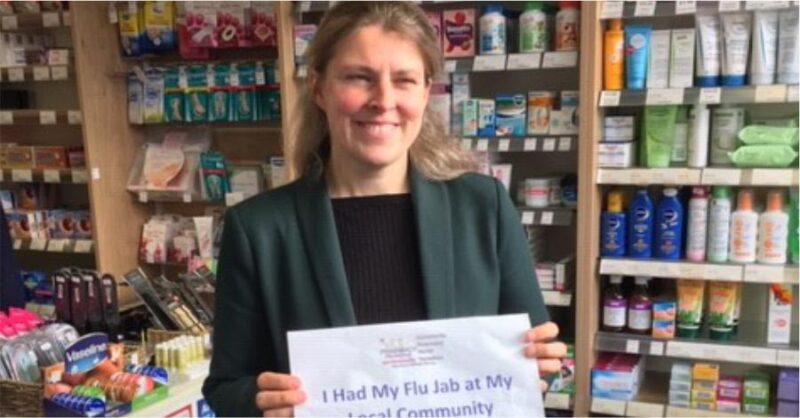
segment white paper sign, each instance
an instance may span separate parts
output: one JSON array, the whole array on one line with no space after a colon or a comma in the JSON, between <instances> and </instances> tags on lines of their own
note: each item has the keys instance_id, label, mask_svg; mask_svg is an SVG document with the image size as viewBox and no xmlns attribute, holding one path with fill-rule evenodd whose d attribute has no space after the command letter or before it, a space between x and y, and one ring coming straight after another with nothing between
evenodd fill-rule
<instances>
[{"instance_id":1,"label":"white paper sign","mask_svg":"<svg viewBox=\"0 0 800 418\"><path fill-rule=\"evenodd\" d=\"M46 12L42 14L42 23L44 28L53 27L57 27L61 25L60 17L58 12Z\"/></svg>"},{"instance_id":2,"label":"white paper sign","mask_svg":"<svg viewBox=\"0 0 800 418\"><path fill-rule=\"evenodd\" d=\"M478 139L476 147L477 152L478 151L487 151L488 149L488 139Z\"/></svg>"},{"instance_id":3,"label":"white paper sign","mask_svg":"<svg viewBox=\"0 0 800 418\"><path fill-rule=\"evenodd\" d=\"M656 1L637 1L635 7L634 16L638 17L642 17L653 16L655 13L656 5Z\"/></svg>"},{"instance_id":4,"label":"white paper sign","mask_svg":"<svg viewBox=\"0 0 800 418\"><path fill-rule=\"evenodd\" d=\"M719 6L718 11L723 12L738 11L740 8L740 1L724 0L723 1L719 1Z\"/></svg>"},{"instance_id":5,"label":"white paper sign","mask_svg":"<svg viewBox=\"0 0 800 418\"><path fill-rule=\"evenodd\" d=\"M481 56L476 56L473 65L473 71L497 71L505 69L506 59L506 55L479 55Z\"/></svg>"},{"instance_id":6,"label":"white paper sign","mask_svg":"<svg viewBox=\"0 0 800 418\"><path fill-rule=\"evenodd\" d=\"M77 110L72 110L68 111L68 123L72 125L75 124L81 124L82 122L82 115L81 111Z\"/></svg>"},{"instance_id":7,"label":"white paper sign","mask_svg":"<svg viewBox=\"0 0 800 418\"><path fill-rule=\"evenodd\" d=\"M308 399L294 410L296 417L325 416L514 416L544 417L543 402L539 388L537 363L523 356L523 335L530 326L528 314L464 318L292 332L288 333L291 373L301 379Z\"/></svg>"},{"instance_id":8,"label":"white paper sign","mask_svg":"<svg viewBox=\"0 0 800 418\"><path fill-rule=\"evenodd\" d=\"M501 139L499 142L498 147L498 151L503 152L505 152L509 151L510 145L510 140L508 139Z\"/></svg>"},{"instance_id":9,"label":"white paper sign","mask_svg":"<svg viewBox=\"0 0 800 418\"><path fill-rule=\"evenodd\" d=\"M47 243L48 241L45 239L33 239L30 245L30 249L34 251L43 251L46 249Z\"/></svg>"},{"instance_id":10,"label":"white paper sign","mask_svg":"<svg viewBox=\"0 0 800 418\"><path fill-rule=\"evenodd\" d=\"M600 102L599 107L614 107L619 106L620 102L621 95L621 91L614 91L608 90L606 91L602 91L600 97Z\"/></svg>"},{"instance_id":11,"label":"white paper sign","mask_svg":"<svg viewBox=\"0 0 800 418\"><path fill-rule=\"evenodd\" d=\"M561 52L549 52L545 53L542 63L542 68L566 68L575 67L577 64L577 51L563 51Z\"/></svg>"},{"instance_id":12,"label":"white paper sign","mask_svg":"<svg viewBox=\"0 0 800 418\"><path fill-rule=\"evenodd\" d=\"M527 138L524 140L523 149L525 151L536 151L537 147L537 139L535 138Z\"/></svg>"},{"instance_id":13,"label":"white paper sign","mask_svg":"<svg viewBox=\"0 0 800 418\"><path fill-rule=\"evenodd\" d=\"M647 89L646 104L649 105L670 105L683 103L684 89Z\"/></svg>"},{"instance_id":14,"label":"white paper sign","mask_svg":"<svg viewBox=\"0 0 800 418\"><path fill-rule=\"evenodd\" d=\"M445 63L445 72L450 73L452 73L456 71L457 65L457 61L455 60L447 60Z\"/></svg>"},{"instance_id":15,"label":"white paper sign","mask_svg":"<svg viewBox=\"0 0 800 418\"><path fill-rule=\"evenodd\" d=\"M60 171L56 169L44 169L43 172L44 182L47 183L60 183L61 181Z\"/></svg>"},{"instance_id":16,"label":"white paper sign","mask_svg":"<svg viewBox=\"0 0 800 418\"><path fill-rule=\"evenodd\" d=\"M74 248L74 252L79 253L87 253L91 252L92 246L92 240L76 240Z\"/></svg>"},{"instance_id":17,"label":"white paper sign","mask_svg":"<svg viewBox=\"0 0 800 418\"><path fill-rule=\"evenodd\" d=\"M701 88L698 101L702 104L719 104L721 101L721 88Z\"/></svg>"},{"instance_id":18,"label":"white paper sign","mask_svg":"<svg viewBox=\"0 0 800 418\"><path fill-rule=\"evenodd\" d=\"M541 217L540 224L543 225L552 225L553 223L554 213L549 211L544 211L546 212L542 212Z\"/></svg>"},{"instance_id":19,"label":"white paper sign","mask_svg":"<svg viewBox=\"0 0 800 418\"><path fill-rule=\"evenodd\" d=\"M39 119L41 125L52 125L56 124L56 112L54 111L40 111Z\"/></svg>"},{"instance_id":20,"label":"white paper sign","mask_svg":"<svg viewBox=\"0 0 800 418\"><path fill-rule=\"evenodd\" d=\"M86 170L80 169L74 169L72 172L72 182L75 183L87 183L88 181L88 174Z\"/></svg>"},{"instance_id":21,"label":"white paper sign","mask_svg":"<svg viewBox=\"0 0 800 418\"><path fill-rule=\"evenodd\" d=\"M640 341L638 340L627 340L626 343L626 351L627 353L631 353L638 354L640 349Z\"/></svg>"},{"instance_id":22,"label":"white paper sign","mask_svg":"<svg viewBox=\"0 0 800 418\"><path fill-rule=\"evenodd\" d=\"M524 54L511 54L508 56L507 67L508 70L523 69L535 69L539 68L541 59L541 54L537 53L526 53Z\"/></svg>"},{"instance_id":23,"label":"white paper sign","mask_svg":"<svg viewBox=\"0 0 800 418\"><path fill-rule=\"evenodd\" d=\"M24 69L20 68L9 68L8 71L8 78L10 82L22 82L25 80L25 76Z\"/></svg>"},{"instance_id":24,"label":"white paper sign","mask_svg":"<svg viewBox=\"0 0 800 418\"><path fill-rule=\"evenodd\" d=\"M558 150L562 152L570 151L571 150L572 142L572 138L570 137L560 137L559 140L558 146Z\"/></svg>"},{"instance_id":25,"label":"white paper sign","mask_svg":"<svg viewBox=\"0 0 800 418\"><path fill-rule=\"evenodd\" d=\"M556 147L556 139L554 138L545 138L544 141L543 146L543 150L546 152L551 152L555 151Z\"/></svg>"},{"instance_id":26,"label":"white paper sign","mask_svg":"<svg viewBox=\"0 0 800 418\"><path fill-rule=\"evenodd\" d=\"M33 77L34 81L43 81L50 80L50 68L47 66L35 66L33 69Z\"/></svg>"},{"instance_id":27,"label":"white paper sign","mask_svg":"<svg viewBox=\"0 0 800 418\"><path fill-rule=\"evenodd\" d=\"M621 18L623 13L624 5L624 1L604 1L602 6L601 15L601 19L608 19Z\"/></svg>"},{"instance_id":28,"label":"white paper sign","mask_svg":"<svg viewBox=\"0 0 800 418\"><path fill-rule=\"evenodd\" d=\"M32 170L26 169L13 169L11 172L11 177L13 182L25 182L29 183L33 181L33 177Z\"/></svg>"},{"instance_id":29,"label":"white paper sign","mask_svg":"<svg viewBox=\"0 0 800 418\"><path fill-rule=\"evenodd\" d=\"M52 80L64 80L68 79L68 71L66 66L53 66L51 69L51 76Z\"/></svg>"},{"instance_id":30,"label":"white paper sign","mask_svg":"<svg viewBox=\"0 0 800 418\"><path fill-rule=\"evenodd\" d=\"M679 15L682 14L694 14L696 11L696 1L692 0L677 0L675 7L675 14Z\"/></svg>"},{"instance_id":31,"label":"white paper sign","mask_svg":"<svg viewBox=\"0 0 800 418\"><path fill-rule=\"evenodd\" d=\"M14 122L13 113L10 111L0 111L0 125L12 125Z\"/></svg>"},{"instance_id":32,"label":"white paper sign","mask_svg":"<svg viewBox=\"0 0 800 418\"><path fill-rule=\"evenodd\" d=\"M534 221L534 212L526 211L527 212L523 212L521 222L524 225L533 225Z\"/></svg>"}]
</instances>

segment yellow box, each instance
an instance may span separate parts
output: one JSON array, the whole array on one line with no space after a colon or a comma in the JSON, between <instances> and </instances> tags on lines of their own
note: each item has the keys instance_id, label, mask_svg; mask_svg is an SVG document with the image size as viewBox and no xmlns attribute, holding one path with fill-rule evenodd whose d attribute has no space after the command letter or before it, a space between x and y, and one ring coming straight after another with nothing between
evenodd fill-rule
<instances>
[{"instance_id":1,"label":"yellow box","mask_svg":"<svg viewBox=\"0 0 800 418\"><path fill-rule=\"evenodd\" d=\"M693 380L714 381L719 381L719 364L703 363L695 363L693 370Z\"/></svg>"},{"instance_id":2,"label":"yellow box","mask_svg":"<svg viewBox=\"0 0 800 418\"><path fill-rule=\"evenodd\" d=\"M698 401L692 400L691 404L690 402L690 408L695 409L707 411L712 411L716 410L716 402L714 401Z\"/></svg>"},{"instance_id":3,"label":"yellow box","mask_svg":"<svg viewBox=\"0 0 800 418\"><path fill-rule=\"evenodd\" d=\"M691 397L692 401L703 402L716 402L716 390L698 389L693 389L691 392Z\"/></svg>"},{"instance_id":4,"label":"yellow box","mask_svg":"<svg viewBox=\"0 0 800 418\"><path fill-rule=\"evenodd\" d=\"M717 390L718 382L709 380L694 380L692 384L692 389L700 390L715 391Z\"/></svg>"}]
</instances>

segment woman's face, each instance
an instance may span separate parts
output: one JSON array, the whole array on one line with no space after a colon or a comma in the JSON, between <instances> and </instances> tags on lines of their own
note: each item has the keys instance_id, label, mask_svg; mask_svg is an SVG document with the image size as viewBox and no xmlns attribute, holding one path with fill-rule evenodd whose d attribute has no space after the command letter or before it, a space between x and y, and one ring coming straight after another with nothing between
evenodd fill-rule
<instances>
[{"instance_id":1,"label":"woman's face","mask_svg":"<svg viewBox=\"0 0 800 418\"><path fill-rule=\"evenodd\" d=\"M410 147L418 136L429 95L429 86L426 80L423 59L417 46L411 41L394 32L388 32L376 25L361 28L340 42L323 78L315 82L315 101L326 114L330 133L333 159L337 164L357 164L370 170L387 168L396 164L405 164Z\"/></svg>"}]
</instances>

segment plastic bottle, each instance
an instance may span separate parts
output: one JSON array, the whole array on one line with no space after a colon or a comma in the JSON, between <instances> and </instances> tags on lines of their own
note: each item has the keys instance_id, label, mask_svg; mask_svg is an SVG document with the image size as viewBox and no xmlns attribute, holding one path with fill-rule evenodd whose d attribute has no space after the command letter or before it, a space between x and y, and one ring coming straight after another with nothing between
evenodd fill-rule
<instances>
[{"instance_id":1,"label":"plastic bottle","mask_svg":"<svg viewBox=\"0 0 800 418\"><path fill-rule=\"evenodd\" d=\"M688 144L689 140L688 135L689 128L688 121L688 108L682 106L677 108L677 113L673 135L673 139L670 163L670 167L679 166L686 166L688 158Z\"/></svg>"},{"instance_id":2,"label":"plastic bottle","mask_svg":"<svg viewBox=\"0 0 800 418\"><path fill-rule=\"evenodd\" d=\"M648 287L649 277L635 277L635 286L628 303L628 330L634 333L649 334L652 326L652 301L649 295Z\"/></svg>"},{"instance_id":3,"label":"plastic bottle","mask_svg":"<svg viewBox=\"0 0 800 418\"><path fill-rule=\"evenodd\" d=\"M665 188L663 191L663 199L659 202L656 213L655 226L654 254L656 258L676 260L680 258L682 253L683 226L685 216L683 207L677 196L678 192L676 188Z\"/></svg>"},{"instance_id":4,"label":"plastic bottle","mask_svg":"<svg viewBox=\"0 0 800 418\"><path fill-rule=\"evenodd\" d=\"M692 196L688 205L688 222L686 250L686 258L691 261L701 262L705 260L706 254L706 244L707 234L709 201L707 191L705 187L693 187Z\"/></svg>"},{"instance_id":5,"label":"plastic bottle","mask_svg":"<svg viewBox=\"0 0 800 418\"><path fill-rule=\"evenodd\" d=\"M723 263L728 261L729 254L730 226L731 210L732 212L731 192L730 188L726 186L715 186L712 190L712 197L710 202L708 228L707 255L707 262Z\"/></svg>"},{"instance_id":6,"label":"plastic bottle","mask_svg":"<svg viewBox=\"0 0 800 418\"><path fill-rule=\"evenodd\" d=\"M798 194L797 190L791 190L790 195L789 232L788 245L792 264L798 264L800 257L800 227L798 218L799 214L798 201Z\"/></svg>"},{"instance_id":7,"label":"plastic bottle","mask_svg":"<svg viewBox=\"0 0 800 418\"><path fill-rule=\"evenodd\" d=\"M601 225L601 256L613 256L620 257L625 255L626 247L626 215L623 210L623 197L621 191L612 191L608 197L608 210L602 214Z\"/></svg>"},{"instance_id":8,"label":"plastic bottle","mask_svg":"<svg viewBox=\"0 0 800 418\"><path fill-rule=\"evenodd\" d=\"M636 193L634 198L628 211L628 219L627 256L634 258L652 258L652 246L654 207L647 189L639 189Z\"/></svg>"},{"instance_id":9,"label":"plastic bottle","mask_svg":"<svg viewBox=\"0 0 800 418\"><path fill-rule=\"evenodd\" d=\"M613 332L621 332L624 328L626 324L627 302L622 292L621 286L622 280L622 276L610 276L609 283L604 292L603 305L603 312L602 327L604 331Z\"/></svg>"},{"instance_id":10,"label":"plastic bottle","mask_svg":"<svg viewBox=\"0 0 800 418\"><path fill-rule=\"evenodd\" d=\"M765 264L785 264L787 257L789 215L783 211L783 195L781 191L769 191L767 198L767 205L766 209L759 217L758 233L757 262Z\"/></svg>"},{"instance_id":11,"label":"plastic bottle","mask_svg":"<svg viewBox=\"0 0 800 418\"><path fill-rule=\"evenodd\" d=\"M579 46L579 34L580 20L579 1L559 1L559 7L560 9L556 16L555 47L555 51L570 51L577 50Z\"/></svg>"},{"instance_id":12,"label":"plastic bottle","mask_svg":"<svg viewBox=\"0 0 800 418\"><path fill-rule=\"evenodd\" d=\"M489 4L484 9L484 11L479 21L480 29L480 55L501 55L506 53L506 20L503 14L503 7L498 4Z\"/></svg>"},{"instance_id":13,"label":"plastic bottle","mask_svg":"<svg viewBox=\"0 0 800 418\"><path fill-rule=\"evenodd\" d=\"M625 53L624 44L624 33L621 19L614 19L610 21L608 30L604 33L604 90L621 90L624 86L624 57Z\"/></svg>"},{"instance_id":14,"label":"plastic bottle","mask_svg":"<svg viewBox=\"0 0 800 418\"><path fill-rule=\"evenodd\" d=\"M745 189L739 191L737 202L737 210L731 214L731 229L730 238L729 261L737 263L752 263L756 261L756 255L758 224L758 214L753 211L753 191Z\"/></svg>"},{"instance_id":15,"label":"plastic bottle","mask_svg":"<svg viewBox=\"0 0 800 418\"><path fill-rule=\"evenodd\" d=\"M540 1L525 2L524 10L519 19L519 53L526 53L545 52L549 43L547 27L547 16L544 11L544 3Z\"/></svg>"},{"instance_id":16,"label":"plastic bottle","mask_svg":"<svg viewBox=\"0 0 800 418\"><path fill-rule=\"evenodd\" d=\"M708 163L709 141L710 117L710 111L704 103L693 106L689 113L688 124L688 153L687 164L689 167L700 168L706 167Z\"/></svg>"}]
</instances>

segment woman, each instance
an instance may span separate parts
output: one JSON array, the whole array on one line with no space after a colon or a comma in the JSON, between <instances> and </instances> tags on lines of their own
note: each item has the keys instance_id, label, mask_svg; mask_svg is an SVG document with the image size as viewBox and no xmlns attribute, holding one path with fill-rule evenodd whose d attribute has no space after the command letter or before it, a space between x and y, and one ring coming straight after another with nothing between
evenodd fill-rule
<instances>
[{"instance_id":1,"label":"woman","mask_svg":"<svg viewBox=\"0 0 800 418\"><path fill-rule=\"evenodd\" d=\"M423 11L411 3L358 2L337 4L326 14L308 51L308 94L305 98L299 140L290 158L304 171L301 180L249 200L228 211L220 257L213 359L204 394L218 415L290 416L306 397L301 386L301 377L289 376L286 332L291 330L506 313L528 312L535 327L527 333L525 355L536 359L542 373L558 371L566 347L561 343L547 343L558 335L557 327L548 319L518 216L503 185L488 177L470 173L475 162L450 139L426 109L432 81L443 66L436 36Z\"/></svg>"}]
</instances>

